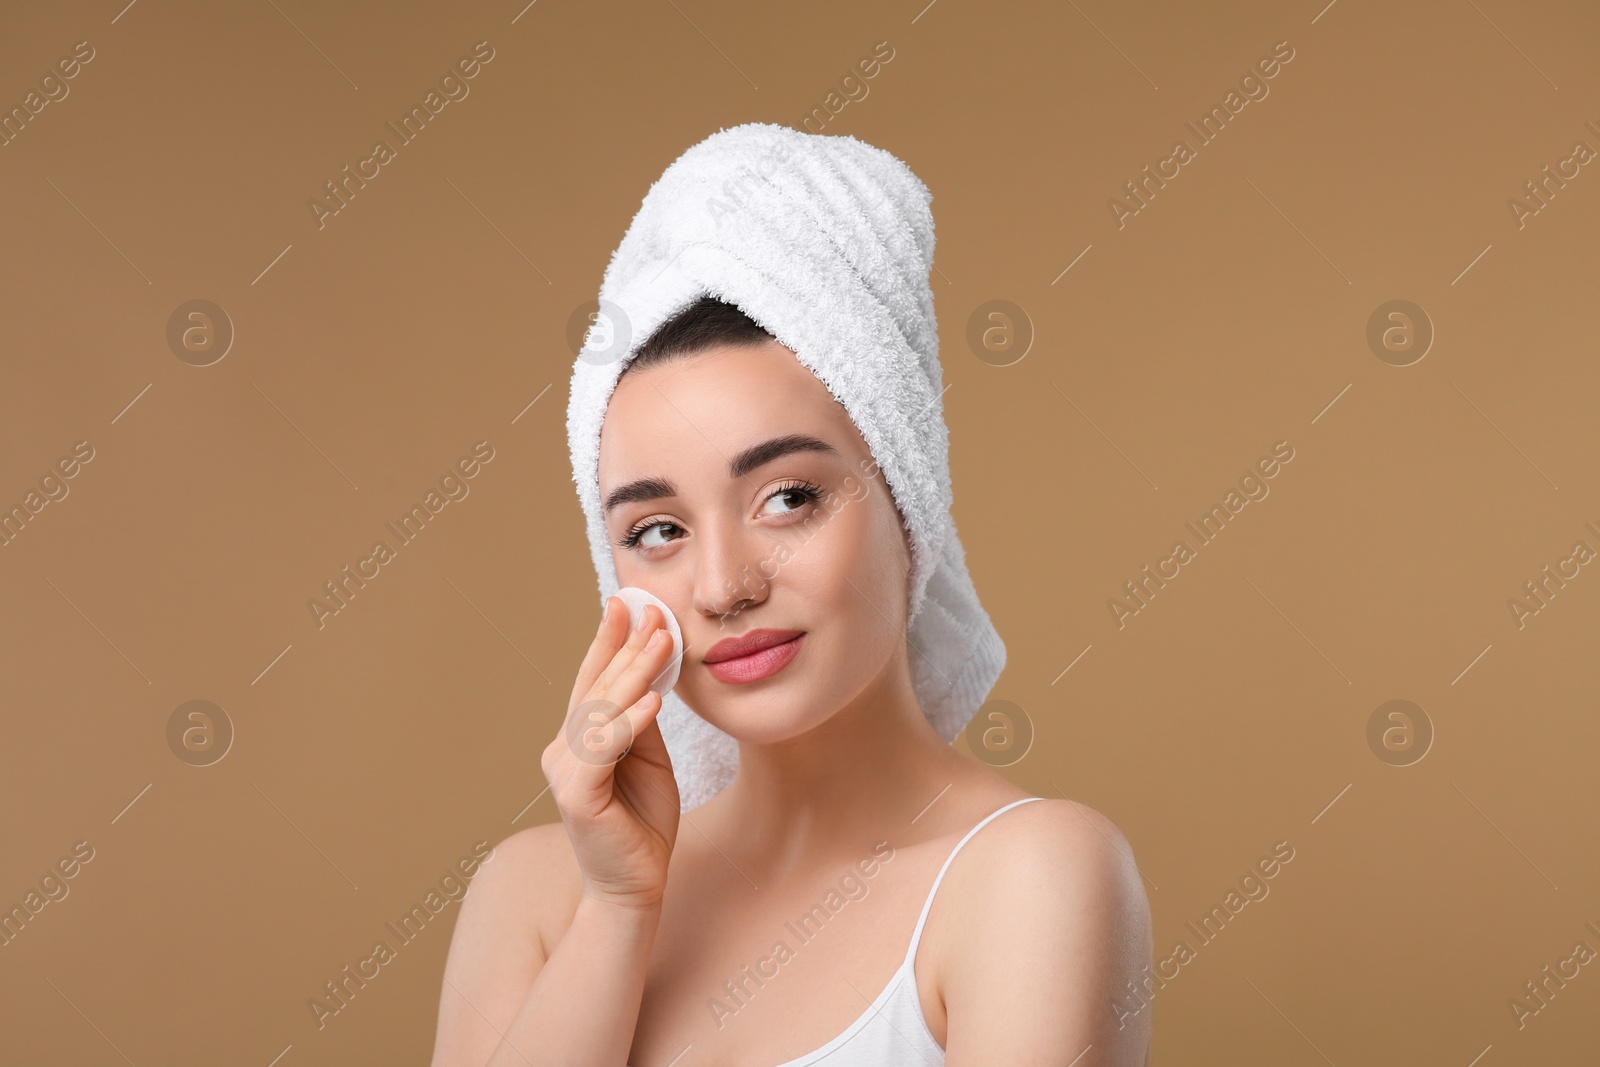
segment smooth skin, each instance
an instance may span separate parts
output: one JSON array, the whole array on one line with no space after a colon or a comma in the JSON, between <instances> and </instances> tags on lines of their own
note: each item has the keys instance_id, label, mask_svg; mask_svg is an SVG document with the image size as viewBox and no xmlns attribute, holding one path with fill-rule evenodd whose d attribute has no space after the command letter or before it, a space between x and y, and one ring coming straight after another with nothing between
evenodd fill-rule
<instances>
[{"instance_id":1,"label":"smooth skin","mask_svg":"<svg viewBox=\"0 0 1600 1067\"><path fill-rule=\"evenodd\" d=\"M563 725L540 760L561 819L503 839L463 900L445 971L433 1067L594 1064L612 1067L772 1067L815 1050L854 1023L901 963L923 901L950 849L988 813L1029 793L937 737L916 699L905 622L910 543L891 495L849 415L789 349L777 344L715 347L686 359L623 374L610 401L599 452L601 497L651 479L659 495L637 493L605 514L620 583L647 588L673 608L686 643L677 694L740 744L739 774L717 797L680 817L677 784L656 722L660 699L645 688L672 653L654 606L631 634L625 607L613 597L579 669ZM1118 1017L1152 957L1149 906L1127 840L1105 816L1072 800L1052 798L1009 809L973 836L944 875L914 962L922 1013L949 1066L1140 1067L1148 1062L1153 1006ZM716 680L701 658L716 641L757 628L804 630L800 653L777 675L741 686ZM802 436L823 447L760 453L734 475L729 465L751 447ZM794 924L809 914L822 916L802 937Z\"/></svg>"}]
</instances>

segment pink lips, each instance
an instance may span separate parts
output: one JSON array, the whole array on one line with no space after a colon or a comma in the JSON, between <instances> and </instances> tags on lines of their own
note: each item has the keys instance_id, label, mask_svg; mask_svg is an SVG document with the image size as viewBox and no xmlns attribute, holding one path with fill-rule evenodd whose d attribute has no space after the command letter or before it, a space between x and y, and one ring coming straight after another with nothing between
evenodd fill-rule
<instances>
[{"instance_id":1,"label":"pink lips","mask_svg":"<svg viewBox=\"0 0 1600 1067\"><path fill-rule=\"evenodd\" d=\"M745 655L705 663L706 668L713 677L722 682L732 684L746 684L764 679L777 673L789 664L798 653L805 635L801 633L789 640L765 647Z\"/></svg>"}]
</instances>

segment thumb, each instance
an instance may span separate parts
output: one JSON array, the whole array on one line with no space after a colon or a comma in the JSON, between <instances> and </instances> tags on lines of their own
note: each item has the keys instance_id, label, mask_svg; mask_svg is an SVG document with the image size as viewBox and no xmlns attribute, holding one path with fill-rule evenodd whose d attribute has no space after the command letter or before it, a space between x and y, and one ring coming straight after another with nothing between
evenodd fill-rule
<instances>
[{"instance_id":1,"label":"thumb","mask_svg":"<svg viewBox=\"0 0 1600 1067\"><path fill-rule=\"evenodd\" d=\"M648 763L670 767L671 761L658 722L659 713L664 706L664 698L654 690L650 690L642 700L630 711L630 715L636 715L633 727L633 739L628 749L628 755L637 757Z\"/></svg>"}]
</instances>

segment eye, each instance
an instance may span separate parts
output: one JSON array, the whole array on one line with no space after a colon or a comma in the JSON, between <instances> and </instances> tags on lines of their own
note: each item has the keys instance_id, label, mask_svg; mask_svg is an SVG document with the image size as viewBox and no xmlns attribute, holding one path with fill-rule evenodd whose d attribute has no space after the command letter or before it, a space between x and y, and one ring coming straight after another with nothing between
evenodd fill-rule
<instances>
[{"instance_id":1,"label":"eye","mask_svg":"<svg viewBox=\"0 0 1600 1067\"><path fill-rule=\"evenodd\" d=\"M825 496L825 489L809 481L797 481L780 486L763 501L762 515L786 515L796 513L808 505L817 503ZM615 543L623 549L645 549L663 547L672 541L682 539L684 535L683 527L669 520L651 518L643 521L633 527ZM782 501L787 505L774 510L767 507L774 501Z\"/></svg>"},{"instance_id":2,"label":"eye","mask_svg":"<svg viewBox=\"0 0 1600 1067\"><path fill-rule=\"evenodd\" d=\"M766 514L788 514L799 510L808 504L818 502L824 494L823 488L808 481L801 481L781 486L769 496L763 504L769 504L775 500L787 500L793 503L792 507L774 512L762 511Z\"/></svg>"},{"instance_id":3,"label":"eye","mask_svg":"<svg viewBox=\"0 0 1600 1067\"><path fill-rule=\"evenodd\" d=\"M632 528L617 542L618 546L626 549L663 547L664 542L649 539L657 530L664 529L679 532L671 540L681 539L683 529L675 523L664 520L647 520Z\"/></svg>"}]
</instances>

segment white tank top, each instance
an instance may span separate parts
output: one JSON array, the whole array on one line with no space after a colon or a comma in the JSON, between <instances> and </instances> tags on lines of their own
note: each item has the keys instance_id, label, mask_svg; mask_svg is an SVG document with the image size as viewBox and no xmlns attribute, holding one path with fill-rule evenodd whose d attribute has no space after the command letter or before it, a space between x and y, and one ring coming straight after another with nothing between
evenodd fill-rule
<instances>
[{"instance_id":1,"label":"white tank top","mask_svg":"<svg viewBox=\"0 0 1600 1067\"><path fill-rule=\"evenodd\" d=\"M774 1067L940 1067L945 1061L945 1052L929 1031L923 1014L915 974L915 959L922 932L937 890L952 860L971 837L990 821L1010 808L1044 797L1027 797L1004 805L973 826L951 851L936 877L917 922L904 960L875 1001L844 1031L819 1048Z\"/></svg>"}]
</instances>

